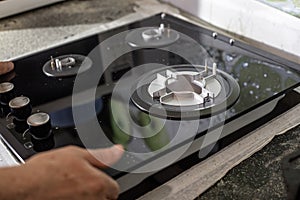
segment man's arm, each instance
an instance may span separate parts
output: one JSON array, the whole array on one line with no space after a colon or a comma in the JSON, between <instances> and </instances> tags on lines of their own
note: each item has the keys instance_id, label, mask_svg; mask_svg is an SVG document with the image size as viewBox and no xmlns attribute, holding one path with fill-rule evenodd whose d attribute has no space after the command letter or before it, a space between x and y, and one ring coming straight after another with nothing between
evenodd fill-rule
<instances>
[{"instance_id":1,"label":"man's arm","mask_svg":"<svg viewBox=\"0 0 300 200\"><path fill-rule=\"evenodd\" d=\"M119 160L123 153L123 148L119 144L112 147L105 149L93 150L90 152L81 148L72 146L50 151L36 155L29 159L26 163L18 167L4 168L0 169L0 186L1 190L0 195L0 200L9 200L24 199L37 200L64 199L81 200L106 199L108 200L117 199L119 191L118 184L110 177L98 169L104 168L108 165L110 165ZM101 161L97 159L101 157Z\"/></svg>"}]
</instances>

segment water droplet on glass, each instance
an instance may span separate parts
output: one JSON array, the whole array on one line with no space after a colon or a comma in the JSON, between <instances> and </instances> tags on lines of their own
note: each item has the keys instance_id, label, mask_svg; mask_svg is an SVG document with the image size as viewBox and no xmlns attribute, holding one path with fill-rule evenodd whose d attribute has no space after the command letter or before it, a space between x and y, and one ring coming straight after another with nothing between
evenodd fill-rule
<instances>
[{"instance_id":1,"label":"water droplet on glass","mask_svg":"<svg viewBox=\"0 0 300 200\"><path fill-rule=\"evenodd\" d=\"M234 59L231 55L226 55L226 59L229 63L230 62Z\"/></svg>"},{"instance_id":2,"label":"water droplet on glass","mask_svg":"<svg viewBox=\"0 0 300 200\"><path fill-rule=\"evenodd\" d=\"M256 85L256 88L259 89L260 87L260 85Z\"/></svg>"},{"instance_id":3,"label":"water droplet on glass","mask_svg":"<svg viewBox=\"0 0 300 200\"><path fill-rule=\"evenodd\" d=\"M9 123L8 125L7 123L7 128L10 129L14 129L15 128L15 124L13 123Z\"/></svg>"},{"instance_id":4,"label":"water droplet on glass","mask_svg":"<svg viewBox=\"0 0 300 200\"><path fill-rule=\"evenodd\" d=\"M271 88L265 88L267 89L265 90L270 92L271 90Z\"/></svg>"},{"instance_id":5,"label":"water droplet on glass","mask_svg":"<svg viewBox=\"0 0 300 200\"><path fill-rule=\"evenodd\" d=\"M107 47L108 52L110 49L110 47Z\"/></svg>"},{"instance_id":6,"label":"water droplet on glass","mask_svg":"<svg viewBox=\"0 0 300 200\"><path fill-rule=\"evenodd\" d=\"M212 35L214 39L216 39L218 35L216 32L213 32Z\"/></svg>"},{"instance_id":7,"label":"water droplet on glass","mask_svg":"<svg viewBox=\"0 0 300 200\"><path fill-rule=\"evenodd\" d=\"M246 68L249 66L249 63L245 62L247 63L243 63L243 67Z\"/></svg>"},{"instance_id":8,"label":"water droplet on glass","mask_svg":"<svg viewBox=\"0 0 300 200\"><path fill-rule=\"evenodd\" d=\"M248 84L249 83L245 82L242 84L246 87Z\"/></svg>"},{"instance_id":9,"label":"water droplet on glass","mask_svg":"<svg viewBox=\"0 0 300 200\"><path fill-rule=\"evenodd\" d=\"M255 95L255 99L258 99L260 97L256 96Z\"/></svg>"},{"instance_id":10,"label":"water droplet on glass","mask_svg":"<svg viewBox=\"0 0 300 200\"><path fill-rule=\"evenodd\" d=\"M293 73L289 70L288 69L287 74L291 74Z\"/></svg>"},{"instance_id":11,"label":"water droplet on glass","mask_svg":"<svg viewBox=\"0 0 300 200\"><path fill-rule=\"evenodd\" d=\"M249 92L252 96L254 93L251 89Z\"/></svg>"},{"instance_id":12,"label":"water droplet on glass","mask_svg":"<svg viewBox=\"0 0 300 200\"><path fill-rule=\"evenodd\" d=\"M166 16L166 14L164 13L161 14L161 19L164 19Z\"/></svg>"},{"instance_id":13,"label":"water droplet on glass","mask_svg":"<svg viewBox=\"0 0 300 200\"><path fill-rule=\"evenodd\" d=\"M268 74L266 74L262 75L266 78L268 77Z\"/></svg>"},{"instance_id":14,"label":"water droplet on glass","mask_svg":"<svg viewBox=\"0 0 300 200\"><path fill-rule=\"evenodd\" d=\"M57 79L60 81L62 81L62 78Z\"/></svg>"}]
</instances>

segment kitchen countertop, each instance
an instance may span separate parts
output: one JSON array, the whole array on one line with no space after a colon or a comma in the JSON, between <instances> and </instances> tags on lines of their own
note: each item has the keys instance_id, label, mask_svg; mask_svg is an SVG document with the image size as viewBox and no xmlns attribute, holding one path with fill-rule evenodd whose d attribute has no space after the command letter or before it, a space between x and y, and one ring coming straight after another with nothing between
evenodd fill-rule
<instances>
[{"instance_id":1,"label":"kitchen countertop","mask_svg":"<svg viewBox=\"0 0 300 200\"><path fill-rule=\"evenodd\" d=\"M178 13L177 9L173 9L168 6L159 4L154 0L149 1L147 0L142 1L130 0L123 1L115 0L90 0L86 1L72 0L7 18L0 20L0 60L8 60L17 57L70 40L78 38L83 35L87 35L119 25L128 21L151 15L165 10ZM284 184L280 164L283 157L296 150L300 150L300 125L275 138L264 148L234 168L225 176L212 187L203 194L200 199L249 199L255 198L274 199L285 198L287 194ZM0 155L7 152L1 149Z\"/></svg>"},{"instance_id":2,"label":"kitchen countertop","mask_svg":"<svg viewBox=\"0 0 300 200\"><path fill-rule=\"evenodd\" d=\"M284 134L276 137L265 147L260 151L241 163L236 167L231 170L228 174L207 191L201 195L198 199L271 199L287 199L287 191L283 176L282 163L282 159L292 153L300 150L300 126L297 126ZM298 161L298 170L300 166Z\"/></svg>"}]
</instances>

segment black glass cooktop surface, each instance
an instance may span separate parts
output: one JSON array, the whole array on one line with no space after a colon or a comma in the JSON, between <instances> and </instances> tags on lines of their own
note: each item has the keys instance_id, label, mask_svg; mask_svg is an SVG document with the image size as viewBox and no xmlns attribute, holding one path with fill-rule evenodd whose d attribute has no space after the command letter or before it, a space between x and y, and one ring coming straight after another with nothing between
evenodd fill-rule
<instances>
[{"instance_id":1,"label":"black glass cooktop surface","mask_svg":"<svg viewBox=\"0 0 300 200\"><path fill-rule=\"evenodd\" d=\"M126 149L125 155L116 166L114 171L108 172L116 178L121 176L121 171L127 172L141 168L143 172L151 169L156 170L163 168L177 160L190 146L193 141L202 137L216 129L243 117L255 110L258 119L267 113L265 105L280 98L300 84L300 65L256 48L166 14L160 14L136 22L36 53L14 61L16 69L11 73L1 77L1 82L9 82L14 84L14 96L25 96L29 98L33 113L44 112L49 114L52 126L50 136L39 138L29 132L26 124L18 128L18 120L4 119L9 112L8 104L2 103L1 133L3 137L20 159L25 159L39 152L71 144L92 148L109 146L113 143L121 143ZM83 56L91 62L81 61L80 66L86 66L85 70L74 70L73 55ZM131 98L136 90L144 87L143 95L136 100ZM150 86L155 79L160 88L151 92ZM158 159L171 152L176 152L177 156L164 157L165 163ZM161 163L153 168L143 168L151 162ZM240 128L257 119L251 115L254 118L245 124L238 122L236 126ZM43 71L47 62L48 71L55 71L52 75ZM215 110L214 105L221 101L223 107ZM152 100L147 109L143 104L147 99ZM155 109L165 109L170 112L155 113ZM222 130L216 137L214 142L222 137ZM181 111L187 113L188 117L180 115ZM147 80L143 85L139 85L141 80ZM185 84L187 79L194 84ZM294 98L299 99L296 92ZM196 114L188 115L196 110ZM64 55L64 59L57 59ZM71 68L75 75L70 72Z\"/></svg>"}]
</instances>

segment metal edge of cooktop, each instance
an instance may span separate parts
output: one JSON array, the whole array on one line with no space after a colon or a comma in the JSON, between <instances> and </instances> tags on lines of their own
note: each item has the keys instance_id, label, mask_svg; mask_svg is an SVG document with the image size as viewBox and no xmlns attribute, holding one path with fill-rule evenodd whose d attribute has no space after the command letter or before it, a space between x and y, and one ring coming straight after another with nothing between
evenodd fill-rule
<instances>
[{"instance_id":1,"label":"metal edge of cooktop","mask_svg":"<svg viewBox=\"0 0 300 200\"><path fill-rule=\"evenodd\" d=\"M8 156L12 156L10 158L6 157L6 159L10 159L13 162L12 160L13 158L17 165L20 164L24 164L25 162L25 161L16 151L3 136L1 132L0 135L0 142L4 144L7 148L7 152L11 154Z\"/></svg>"}]
</instances>

